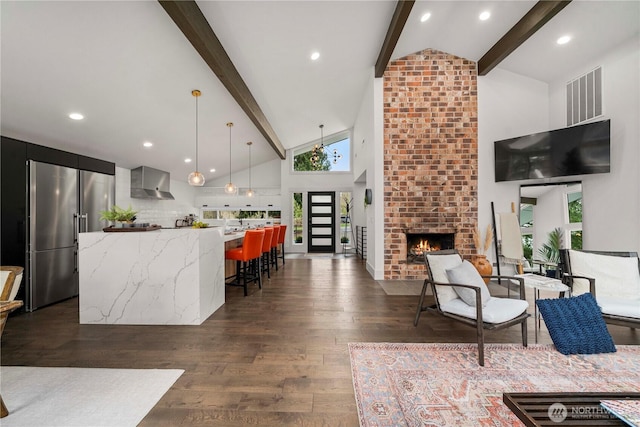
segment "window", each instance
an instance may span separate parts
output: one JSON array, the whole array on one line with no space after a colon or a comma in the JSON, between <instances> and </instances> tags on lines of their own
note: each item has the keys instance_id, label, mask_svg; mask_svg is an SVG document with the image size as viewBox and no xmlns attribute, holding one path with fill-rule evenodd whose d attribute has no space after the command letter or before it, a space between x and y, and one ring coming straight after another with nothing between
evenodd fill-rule
<instances>
[{"instance_id":1,"label":"window","mask_svg":"<svg viewBox=\"0 0 640 427\"><path fill-rule=\"evenodd\" d=\"M350 171L350 131L344 131L325 138L321 141L317 141L298 150L294 151L293 160L293 170L301 172L341 172Z\"/></svg>"},{"instance_id":2,"label":"window","mask_svg":"<svg viewBox=\"0 0 640 427\"><path fill-rule=\"evenodd\" d=\"M567 206L567 213L568 223L566 226L570 233L570 241L571 249L582 249L582 200L583 202L581 186L573 191L568 191L566 194Z\"/></svg>"},{"instance_id":3,"label":"window","mask_svg":"<svg viewBox=\"0 0 640 427\"><path fill-rule=\"evenodd\" d=\"M520 227L522 239L523 253L524 257L530 261L533 259L533 211L534 205L527 203L520 203Z\"/></svg>"},{"instance_id":4,"label":"window","mask_svg":"<svg viewBox=\"0 0 640 427\"><path fill-rule=\"evenodd\" d=\"M208 219L212 220L219 219L233 220L238 219L280 219L281 215L281 210L246 210L229 208L227 209L222 209L218 210L212 209L202 209L202 219Z\"/></svg>"},{"instance_id":5,"label":"window","mask_svg":"<svg viewBox=\"0 0 640 427\"><path fill-rule=\"evenodd\" d=\"M303 244L303 214L302 197L302 193L293 193L292 203L293 213L293 231L292 235L294 244Z\"/></svg>"},{"instance_id":6,"label":"window","mask_svg":"<svg viewBox=\"0 0 640 427\"><path fill-rule=\"evenodd\" d=\"M341 216L340 227L340 241L344 246L344 248L351 247L353 238L353 233L351 227L351 218L353 206L352 192L340 192L340 212Z\"/></svg>"}]
</instances>

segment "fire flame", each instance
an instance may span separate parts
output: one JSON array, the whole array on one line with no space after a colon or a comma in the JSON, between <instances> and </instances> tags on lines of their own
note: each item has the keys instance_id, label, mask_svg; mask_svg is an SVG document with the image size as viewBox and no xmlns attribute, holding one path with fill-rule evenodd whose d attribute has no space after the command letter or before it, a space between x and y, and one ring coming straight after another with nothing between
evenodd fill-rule
<instances>
[{"instance_id":1,"label":"fire flame","mask_svg":"<svg viewBox=\"0 0 640 427\"><path fill-rule=\"evenodd\" d=\"M435 251L439 251L441 248L439 244L433 244L433 245L427 240L420 239L419 243L418 243L411 248L412 253L417 255L421 255L425 252Z\"/></svg>"}]
</instances>

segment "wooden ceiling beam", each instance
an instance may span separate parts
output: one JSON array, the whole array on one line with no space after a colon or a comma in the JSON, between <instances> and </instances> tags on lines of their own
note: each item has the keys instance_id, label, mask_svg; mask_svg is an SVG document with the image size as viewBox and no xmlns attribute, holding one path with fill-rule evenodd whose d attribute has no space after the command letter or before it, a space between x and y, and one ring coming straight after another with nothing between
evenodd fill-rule
<instances>
[{"instance_id":1,"label":"wooden ceiling beam","mask_svg":"<svg viewBox=\"0 0 640 427\"><path fill-rule=\"evenodd\" d=\"M375 77L377 78L382 77L401 34L415 2L415 0L398 0L394 14L392 18L384 41L382 47L375 65Z\"/></svg>"},{"instance_id":2,"label":"wooden ceiling beam","mask_svg":"<svg viewBox=\"0 0 640 427\"><path fill-rule=\"evenodd\" d=\"M286 159L286 151L252 94L235 67L213 30L197 5L195 1L178 1L158 0L160 4L190 42L254 124L281 159Z\"/></svg>"},{"instance_id":3,"label":"wooden ceiling beam","mask_svg":"<svg viewBox=\"0 0 640 427\"><path fill-rule=\"evenodd\" d=\"M486 75L496 66L545 24L571 2L571 0L541 0L532 7L526 15L507 32L478 62L478 74L482 76Z\"/></svg>"}]
</instances>

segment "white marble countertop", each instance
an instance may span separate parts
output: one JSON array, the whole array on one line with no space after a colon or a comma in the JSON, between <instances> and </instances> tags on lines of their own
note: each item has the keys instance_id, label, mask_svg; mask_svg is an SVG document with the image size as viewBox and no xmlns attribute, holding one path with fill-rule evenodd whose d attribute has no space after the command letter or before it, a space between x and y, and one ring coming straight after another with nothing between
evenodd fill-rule
<instances>
[{"instance_id":1,"label":"white marble countertop","mask_svg":"<svg viewBox=\"0 0 640 427\"><path fill-rule=\"evenodd\" d=\"M225 242L242 237L243 233L226 236L222 227L212 227L201 229L185 228L135 232L103 232L81 233L79 237L79 286L80 324L166 324L199 325L224 304L225 293L224 272Z\"/></svg>"}]
</instances>

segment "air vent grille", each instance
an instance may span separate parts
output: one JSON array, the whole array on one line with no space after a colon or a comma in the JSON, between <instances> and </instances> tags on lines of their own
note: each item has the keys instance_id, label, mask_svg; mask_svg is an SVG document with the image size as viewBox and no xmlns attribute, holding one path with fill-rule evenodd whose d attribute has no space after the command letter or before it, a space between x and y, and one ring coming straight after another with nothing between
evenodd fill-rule
<instances>
[{"instance_id":1,"label":"air vent grille","mask_svg":"<svg viewBox=\"0 0 640 427\"><path fill-rule=\"evenodd\" d=\"M597 68L567 83L566 89L567 103L567 126L571 126L602 116L602 67Z\"/></svg>"}]
</instances>

